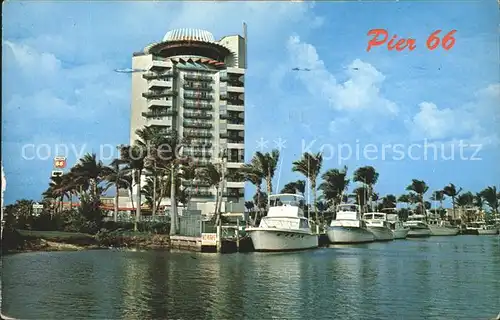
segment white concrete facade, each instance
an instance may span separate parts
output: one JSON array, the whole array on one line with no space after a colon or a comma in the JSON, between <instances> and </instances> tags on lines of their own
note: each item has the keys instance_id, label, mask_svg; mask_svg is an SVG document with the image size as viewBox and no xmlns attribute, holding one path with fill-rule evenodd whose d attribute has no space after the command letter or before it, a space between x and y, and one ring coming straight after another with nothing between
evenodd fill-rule
<instances>
[{"instance_id":1,"label":"white concrete facade","mask_svg":"<svg viewBox=\"0 0 500 320\"><path fill-rule=\"evenodd\" d=\"M241 167L244 162L244 78L246 66L246 39L238 35L226 36L217 42L209 31L190 29L170 30L161 42L148 45L142 52L134 53L132 60L132 68L143 70L132 74L130 145L137 140L136 130L148 126L157 126L163 128L168 135L169 130L176 130L182 137L190 138L189 147L183 148L183 154L193 159L200 167L207 163L220 163L222 151L227 150L226 174ZM244 212L244 183L236 181L225 181L222 211ZM205 214L214 212L215 188L196 184L191 187L192 198L190 206L194 206ZM162 204L169 205L169 199L165 199Z\"/></svg>"}]
</instances>

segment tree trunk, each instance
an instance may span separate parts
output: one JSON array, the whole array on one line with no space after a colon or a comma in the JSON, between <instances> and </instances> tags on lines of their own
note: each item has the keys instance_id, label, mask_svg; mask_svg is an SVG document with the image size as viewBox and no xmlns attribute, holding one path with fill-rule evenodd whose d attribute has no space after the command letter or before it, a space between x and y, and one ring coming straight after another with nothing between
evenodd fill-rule
<instances>
[{"instance_id":1,"label":"tree trunk","mask_svg":"<svg viewBox=\"0 0 500 320\"><path fill-rule=\"evenodd\" d=\"M427 212L427 208L426 210L424 199L423 194L424 193L420 194L422 209L424 214L425 219L426 223L428 221Z\"/></svg>"},{"instance_id":2,"label":"tree trunk","mask_svg":"<svg viewBox=\"0 0 500 320\"><path fill-rule=\"evenodd\" d=\"M313 204L315 216L316 224L316 231L319 235L319 228L320 224L319 223L319 219L317 211L316 200L316 181L315 176L314 178L311 182L311 186L313 195Z\"/></svg>"},{"instance_id":3,"label":"tree trunk","mask_svg":"<svg viewBox=\"0 0 500 320\"><path fill-rule=\"evenodd\" d=\"M136 214L134 224L134 231L138 232L138 224L141 214L141 170L137 170L136 181L136 201L137 205L136 210Z\"/></svg>"},{"instance_id":4,"label":"tree trunk","mask_svg":"<svg viewBox=\"0 0 500 320\"><path fill-rule=\"evenodd\" d=\"M257 219L260 212L260 198L261 190L260 186L257 186L256 190L257 192L257 200L256 209L254 217L252 224L254 226L256 226Z\"/></svg>"},{"instance_id":5,"label":"tree trunk","mask_svg":"<svg viewBox=\"0 0 500 320\"><path fill-rule=\"evenodd\" d=\"M114 221L116 224L118 215L119 207L119 188L117 184L115 184L116 189L114 203Z\"/></svg>"},{"instance_id":6,"label":"tree trunk","mask_svg":"<svg viewBox=\"0 0 500 320\"><path fill-rule=\"evenodd\" d=\"M175 163L172 163L171 168L171 177L170 208L171 223L170 230L170 235L176 235L178 230L178 225L177 227L178 222L177 213L176 189L175 178Z\"/></svg>"}]
</instances>

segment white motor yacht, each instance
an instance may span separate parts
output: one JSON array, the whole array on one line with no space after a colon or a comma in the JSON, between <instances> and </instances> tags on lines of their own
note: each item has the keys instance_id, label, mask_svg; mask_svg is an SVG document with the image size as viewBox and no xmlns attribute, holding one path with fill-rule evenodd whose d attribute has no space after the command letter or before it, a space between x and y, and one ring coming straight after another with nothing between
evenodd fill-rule
<instances>
[{"instance_id":1,"label":"white motor yacht","mask_svg":"<svg viewBox=\"0 0 500 320\"><path fill-rule=\"evenodd\" d=\"M452 225L449 221L438 219L429 219L428 222L428 226L431 231L431 235L434 236L453 236L458 235L458 234L460 230L458 227Z\"/></svg>"},{"instance_id":2,"label":"white motor yacht","mask_svg":"<svg viewBox=\"0 0 500 320\"><path fill-rule=\"evenodd\" d=\"M392 231L391 231L389 222L387 220L387 215L382 212L368 212L363 215L363 219L366 223L367 229L373 233L375 237L375 241L390 241L394 240L394 236Z\"/></svg>"},{"instance_id":3,"label":"white motor yacht","mask_svg":"<svg viewBox=\"0 0 500 320\"><path fill-rule=\"evenodd\" d=\"M482 220L472 223L467 226L466 230L470 233L480 235L494 235L498 234L499 230L497 226L496 225L488 224L483 220Z\"/></svg>"},{"instance_id":4,"label":"white motor yacht","mask_svg":"<svg viewBox=\"0 0 500 320\"><path fill-rule=\"evenodd\" d=\"M395 208L385 208L380 211L385 212L386 212L387 216L387 220L389 223L390 228L393 234L394 239L406 239L410 229L409 227L404 225L402 221L400 220L398 215Z\"/></svg>"},{"instance_id":5,"label":"white motor yacht","mask_svg":"<svg viewBox=\"0 0 500 320\"><path fill-rule=\"evenodd\" d=\"M327 235L330 242L336 244L341 243L345 244L354 243L360 243L373 242L375 238L374 234L367 229L367 225L362 219L359 206L354 204L339 204L336 209L336 217L331 223L327 231Z\"/></svg>"},{"instance_id":6,"label":"white motor yacht","mask_svg":"<svg viewBox=\"0 0 500 320\"><path fill-rule=\"evenodd\" d=\"M408 233L407 237L410 238L423 237L427 237L431 236L431 231L429 227L425 221L425 216L423 215L413 214L414 215L410 215L404 225L410 228L410 230Z\"/></svg>"},{"instance_id":7,"label":"white motor yacht","mask_svg":"<svg viewBox=\"0 0 500 320\"><path fill-rule=\"evenodd\" d=\"M258 227L254 227L246 228L246 232L251 238L256 251L285 251L318 248L318 235L312 232L310 227L309 220L304 216L304 212L300 206L300 202L304 197L292 194L278 194L269 196L270 206L267 215L262 218Z\"/></svg>"}]
</instances>

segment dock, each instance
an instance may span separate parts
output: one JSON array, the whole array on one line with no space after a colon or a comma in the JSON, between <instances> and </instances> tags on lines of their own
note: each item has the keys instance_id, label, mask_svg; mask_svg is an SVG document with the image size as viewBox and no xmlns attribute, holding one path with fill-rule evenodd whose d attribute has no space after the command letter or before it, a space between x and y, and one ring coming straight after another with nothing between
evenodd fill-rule
<instances>
[{"instance_id":1,"label":"dock","mask_svg":"<svg viewBox=\"0 0 500 320\"><path fill-rule=\"evenodd\" d=\"M200 237L184 236L170 236L170 245L171 249L175 249L199 252L216 252L215 234L204 234ZM253 244L249 237L240 237L239 239L229 238L222 238L221 253L251 252L253 251Z\"/></svg>"}]
</instances>

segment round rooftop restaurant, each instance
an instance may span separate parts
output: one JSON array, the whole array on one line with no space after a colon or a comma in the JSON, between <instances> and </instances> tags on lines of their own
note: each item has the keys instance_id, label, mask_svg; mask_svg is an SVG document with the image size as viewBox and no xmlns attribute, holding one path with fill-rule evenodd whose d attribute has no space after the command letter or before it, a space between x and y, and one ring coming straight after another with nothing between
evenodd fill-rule
<instances>
[{"instance_id":1,"label":"round rooftop restaurant","mask_svg":"<svg viewBox=\"0 0 500 320\"><path fill-rule=\"evenodd\" d=\"M185 56L198 56L208 58L216 61L223 62L226 57L232 54L230 50L224 46L220 45L215 39L212 33L205 30L197 29L184 28L168 31L163 38L162 42L153 44L145 48L145 53L152 54L164 57Z\"/></svg>"},{"instance_id":2,"label":"round rooftop restaurant","mask_svg":"<svg viewBox=\"0 0 500 320\"><path fill-rule=\"evenodd\" d=\"M167 32L163 38L163 42L182 41L191 41L212 42L216 42L213 34L207 31L199 29L194 29L184 28L182 29L177 29Z\"/></svg>"}]
</instances>

